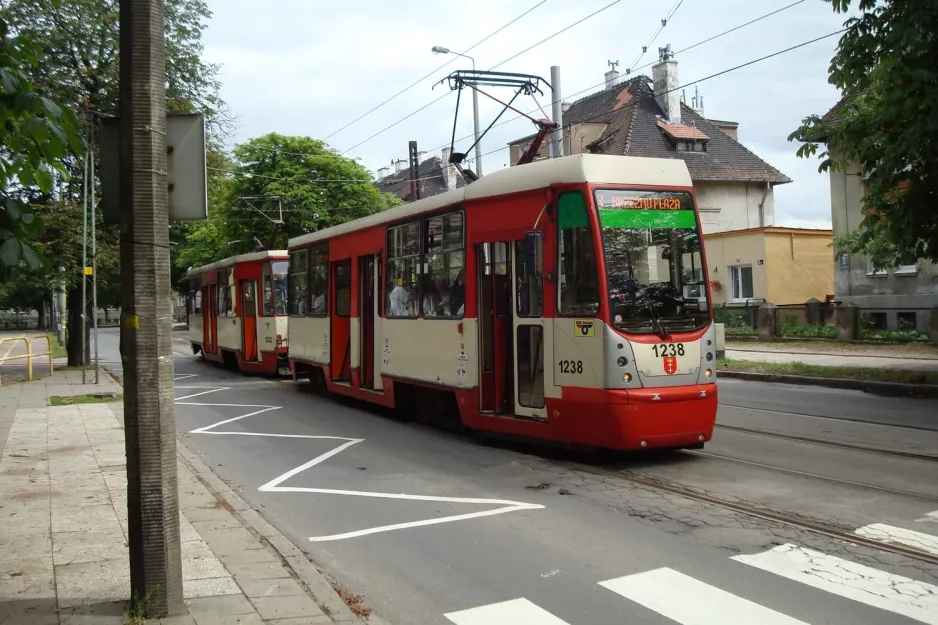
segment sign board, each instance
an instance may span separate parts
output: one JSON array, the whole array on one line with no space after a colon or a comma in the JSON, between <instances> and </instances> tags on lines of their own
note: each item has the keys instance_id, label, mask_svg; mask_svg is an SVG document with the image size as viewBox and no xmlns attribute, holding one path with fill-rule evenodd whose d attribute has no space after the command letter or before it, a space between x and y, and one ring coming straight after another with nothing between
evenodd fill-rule
<instances>
[{"instance_id":1,"label":"sign board","mask_svg":"<svg viewBox=\"0 0 938 625\"><path fill-rule=\"evenodd\" d=\"M207 218L207 184L204 116L199 113L189 114L168 114L166 122L167 167L166 177L168 187L169 221L203 220ZM120 119L116 117L101 118L99 139L102 191L102 206L105 222L115 224L120 222L120 192L121 164L120 159Z\"/></svg>"}]
</instances>

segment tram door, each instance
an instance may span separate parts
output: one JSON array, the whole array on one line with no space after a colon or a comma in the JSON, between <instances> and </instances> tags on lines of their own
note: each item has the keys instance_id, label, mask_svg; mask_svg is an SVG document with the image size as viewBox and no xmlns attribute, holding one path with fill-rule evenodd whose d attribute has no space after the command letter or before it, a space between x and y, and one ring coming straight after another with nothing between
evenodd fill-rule
<instances>
[{"instance_id":1,"label":"tram door","mask_svg":"<svg viewBox=\"0 0 938 625\"><path fill-rule=\"evenodd\" d=\"M377 301L376 290L379 283L376 268L378 264L374 255L360 257L359 262L360 342L360 370L359 387L370 390L374 390L375 354L375 317Z\"/></svg>"},{"instance_id":2,"label":"tram door","mask_svg":"<svg viewBox=\"0 0 938 625\"><path fill-rule=\"evenodd\" d=\"M515 359L515 378L514 415L546 419L544 372L544 354L545 328L543 316L543 268L534 266L534 257L526 248L524 239L512 242L513 272L513 340ZM538 258L543 259L543 251L539 249Z\"/></svg>"},{"instance_id":3,"label":"tram door","mask_svg":"<svg viewBox=\"0 0 938 625\"><path fill-rule=\"evenodd\" d=\"M242 280L240 284L242 319L242 357L244 361L249 362L258 361L257 324L256 315L257 311L256 292L256 282L252 280Z\"/></svg>"},{"instance_id":4,"label":"tram door","mask_svg":"<svg viewBox=\"0 0 938 625\"><path fill-rule=\"evenodd\" d=\"M203 318L203 352L209 354L214 354L216 350L217 312L216 308L215 285L202 286Z\"/></svg>"},{"instance_id":5,"label":"tram door","mask_svg":"<svg viewBox=\"0 0 938 625\"><path fill-rule=\"evenodd\" d=\"M351 335L350 331L351 319L351 260L342 260L332 264L332 291L333 313L331 317L331 349L330 368L333 381L350 382Z\"/></svg>"},{"instance_id":6,"label":"tram door","mask_svg":"<svg viewBox=\"0 0 938 625\"><path fill-rule=\"evenodd\" d=\"M478 296L479 306L481 368L480 385L480 403L482 411L497 414L513 414L512 390L514 377L512 349L511 266L508 241L477 244L476 251L479 292Z\"/></svg>"}]
</instances>

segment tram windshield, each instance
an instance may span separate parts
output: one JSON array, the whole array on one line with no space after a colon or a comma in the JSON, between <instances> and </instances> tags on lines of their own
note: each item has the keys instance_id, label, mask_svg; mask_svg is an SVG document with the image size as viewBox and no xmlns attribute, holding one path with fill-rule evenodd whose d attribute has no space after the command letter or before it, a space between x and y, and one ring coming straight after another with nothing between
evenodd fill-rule
<instances>
[{"instance_id":1,"label":"tram windshield","mask_svg":"<svg viewBox=\"0 0 938 625\"><path fill-rule=\"evenodd\" d=\"M701 252L701 237L697 225L692 196L687 192L619 190L595 190L595 200L599 215L605 259L610 306L610 318L614 327L625 332L658 334L664 338L669 332L694 330L704 327L709 321L709 305Z\"/></svg>"}]
</instances>

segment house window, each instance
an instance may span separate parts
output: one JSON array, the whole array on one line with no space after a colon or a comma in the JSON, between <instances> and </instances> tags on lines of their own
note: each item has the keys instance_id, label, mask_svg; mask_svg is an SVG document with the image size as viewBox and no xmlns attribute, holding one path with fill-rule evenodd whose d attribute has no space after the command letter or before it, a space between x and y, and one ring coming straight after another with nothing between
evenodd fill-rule
<instances>
[{"instance_id":1,"label":"house window","mask_svg":"<svg viewBox=\"0 0 938 625\"><path fill-rule=\"evenodd\" d=\"M729 267L730 296L733 301L743 301L753 299L753 274L751 265L743 265Z\"/></svg>"},{"instance_id":2,"label":"house window","mask_svg":"<svg viewBox=\"0 0 938 625\"><path fill-rule=\"evenodd\" d=\"M917 264L910 264L908 265L898 265L895 271L895 275L904 275L908 276L917 274Z\"/></svg>"},{"instance_id":3,"label":"house window","mask_svg":"<svg viewBox=\"0 0 938 625\"><path fill-rule=\"evenodd\" d=\"M869 263L867 275L869 277L885 277L887 274L887 270L881 267L877 267L872 260Z\"/></svg>"},{"instance_id":4,"label":"house window","mask_svg":"<svg viewBox=\"0 0 938 625\"><path fill-rule=\"evenodd\" d=\"M839 265L840 269L844 270L848 270L850 265L849 259L849 255L843 252L841 252L839 256Z\"/></svg>"}]
</instances>

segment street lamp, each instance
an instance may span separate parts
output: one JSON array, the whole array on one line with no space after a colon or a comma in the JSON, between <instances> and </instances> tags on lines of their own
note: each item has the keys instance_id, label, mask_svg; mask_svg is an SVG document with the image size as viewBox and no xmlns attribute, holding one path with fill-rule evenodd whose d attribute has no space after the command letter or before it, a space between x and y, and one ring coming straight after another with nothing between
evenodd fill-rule
<instances>
[{"instance_id":1,"label":"street lamp","mask_svg":"<svg viewBox=\"0 0 938 625\"><path fill-rule=\"evenodd\" d=\"M481 177L482 175L482 155L480 139L479 123L478 94L477 90L473 88L472 92L473 100L474 130L475 146L476 174ZM439 46L435 46L430 50L435 54L450 54L469 59L472 63L473 71L475 71L475 62L473 57L461 53L455 52L445 47Z\"/></svg>"}]
</instances>

